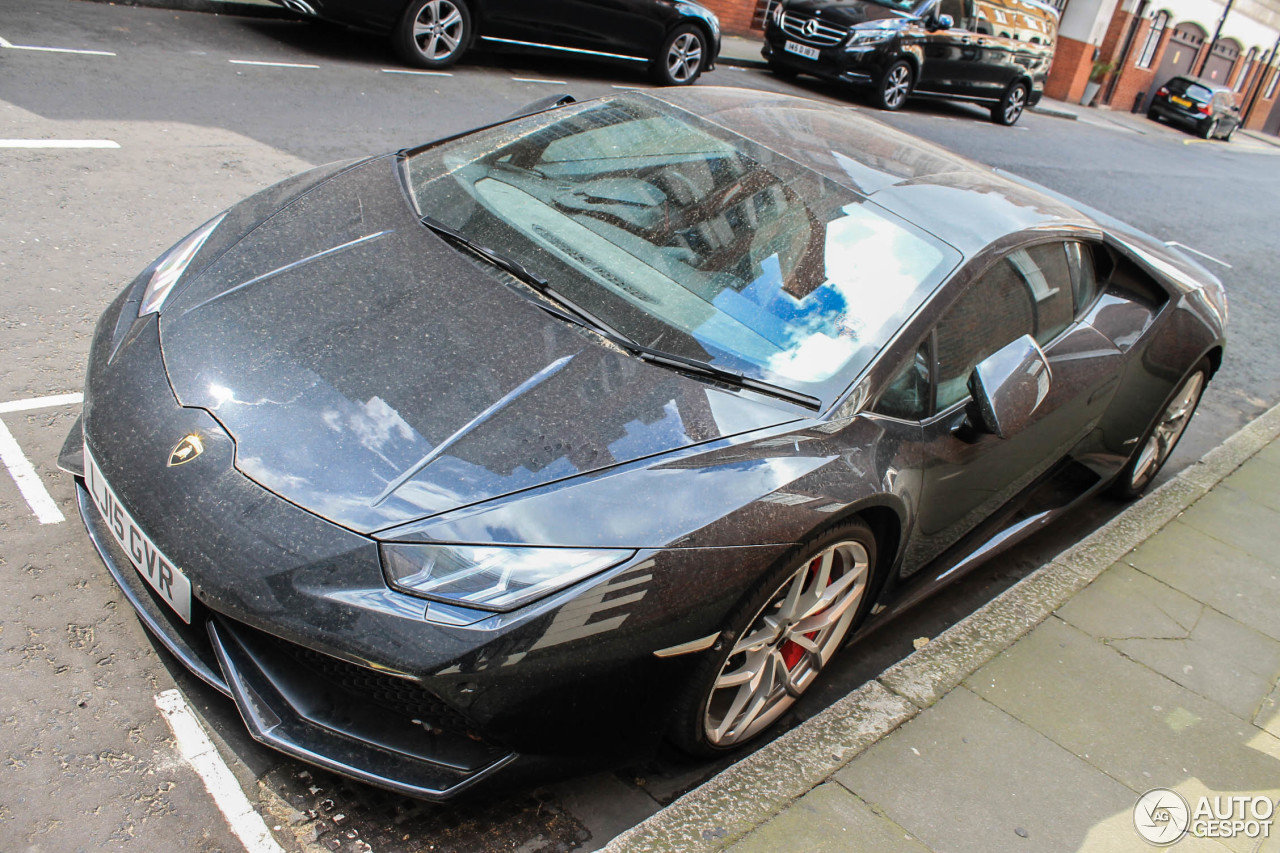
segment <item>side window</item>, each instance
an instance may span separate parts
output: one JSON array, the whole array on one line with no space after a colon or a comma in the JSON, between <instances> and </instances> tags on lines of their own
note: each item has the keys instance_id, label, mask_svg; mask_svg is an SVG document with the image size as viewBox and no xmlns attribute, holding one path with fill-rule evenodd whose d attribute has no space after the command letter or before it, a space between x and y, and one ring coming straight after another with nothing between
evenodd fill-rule
<instances>
[{"instance_id":1,"label":"side window","mask_svg":"<svg viewBox=\"0 0 1280 853\"><path fill-rule=\"evenodd\" d=\"M1054 242L1016 250L1008 256L1009 262L1017 271L1031 294L1035 310L1035 326L1034 337L1041 346L1045 346L1068 327L1074 318L1074 310L1071 274L1063 244Z\"/></svg>"},{"instance_id":2,"label":"side window","mask_svg":"<svg viewBox=\"0 0 1280 853\"><path fill-rule=\"evenodd\" d=\"M952 16L954 29L972 30L974 23L974 0L939 0L938 13Z\"/></svg>"},{"instance_id":3,"label":"side window","mask_svg":"<svg viewBox=\"0 0 1280 853\"><path fill-rule=\"evenodd\" d=\"M922 420L930 414L931 339L927 337L914 354L902 367L882 392L872 409L876 413L905 420Z\"/></svg>"},{"instance_id":4,"label":"side window","mask_svg":"<svg viewBox=\"0 0 1280 853\"><path fill-rule=\"evenodd\" d=\"M1097 270L1090 247L1076 242L1068 242L1066 247L1069 266L1071 267L1076 314L1081 315L1094 301L1098 292Z\"/></svg>"},{"instance_id":5,"label":"side window","mask_svg":"<svg viewBox=\"0 0 1280 853\"><path fill-rule=\"evenodd\" d=\"M936 331L936 410L940 411L964 399L969 394L967 384L974 367L985 358L1024 334L1033 334L1035 327L1035 310L1030 291L1020 274L1008 260L1001 260L964 291L939 322Z\"/></svg>"}]
</instances>

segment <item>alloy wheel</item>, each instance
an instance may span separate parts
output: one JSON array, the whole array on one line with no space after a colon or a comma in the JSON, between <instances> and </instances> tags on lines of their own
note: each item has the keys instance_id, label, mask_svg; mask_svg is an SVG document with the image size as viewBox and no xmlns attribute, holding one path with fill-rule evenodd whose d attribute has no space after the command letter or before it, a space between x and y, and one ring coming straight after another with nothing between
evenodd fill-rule
<instances>
[{"instance_id":1,"label":"alloy wheel","mask_svg":"<svg viewBox=\"0 0 1280 853\"><path fill-rule=\"evenodd\" d=\"M431 0L421 10L413 23L412 36L420 51L425 58L432 61L439 61L447 58L460 48L465 28L465 22L458 8L448 0Z\"/></svg>"},{"instance_id":2,"label":"alloy wheel","mask_svg":"<svg viewBox=\"0 0 1280 853\"><path fill-rule=\"evenodd\" d=\"M890 109L897 109L905 100L910 87L911 75L910 69L904 64L900 64L891 69L884 83L883 102Z\"/></svg>"},{"instance_id":3,"label":"alloy wheel","mask_svg":"<svg viewBox=\"0 0 1280 853\"><path fill-rule=\"evenodd\" d=\"M666 58L667 67L670 78L678 83L688 82L697 76L701 66L703 51L702 41L695 33L687 32L679 35L673 40Z\"/></svg>"},{"instance_id":4,"label":"alloy wheel","mask_svg":"<svg viewBox=\"0 0 1280 853\"><path fill-rule=\"evenodd\" d=\"M1189 423L1205 384L1205 373L1196 370L1187 380L1166 408L1140 452L1134 465L1129 487L1135 490L1139 489L1159 471Z\"/></svg>"},{"instance_id":5,"label":"alloy wheel","mask_svg":"<svg viewBox=\"0 0 1280 853\"><path fill-rule=\"evenodd\" d=\"M1021 86L1016 86L1007 96L1004 108L1004 117L1006 125L1011 125L1015 123L1022 113L1025 107L1027 98L1026 90Z\"/></svg>"},{"instance_id":6,"label":"alloy wheel","mask_svg":"<svg viewBox=\"0 0 1280 853\"><path fill-rule=\"evenodd\" d=\"M775 721L810 685L846 636L867 588L870 560L867 548L860 542L850 540L834 543L795 569L781 584L735 642L712 687L704 710L704 727L707 740L716 747L730 747L749 739Z\"/></svg>"}]
</instances>

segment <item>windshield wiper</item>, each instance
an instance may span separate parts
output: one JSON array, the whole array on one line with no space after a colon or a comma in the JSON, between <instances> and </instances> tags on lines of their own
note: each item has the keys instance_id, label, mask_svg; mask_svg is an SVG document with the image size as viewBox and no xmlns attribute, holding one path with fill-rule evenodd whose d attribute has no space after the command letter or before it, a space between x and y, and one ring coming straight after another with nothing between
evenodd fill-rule
<instances>
[{"instance_id":1,"label":"windshield wiper","mask_svg":"<svg viewBox=\"0 0 1280 853\"><path fill-rule=\"evenodd\" d=\"M704 375L727 383L798 404L816 411L820 410L821 402L818 398L742 374L710 363L647 347L631 341L618 343L634 352L643 360L686 372Z\"/></svg>"},{"instance_id":2,"label":"windshield wiper","mask_svg":"<svg viewBox=\"0 0 1280 853\"><path fill-rule=\"evenodd\" d=\"M530 287L549 301L534 299L529 300L541 309L559 318L586 328L598 334L617 345L626 348L634 346L626 337L552 287L549 282L520 263L480 244L464 234L428 216L423 216L420 222L439 235L498 267Z\"/></svg>"},{"instance_id":3,"label":"windshield wiper","mask_svg":"<svg viewBox=\"0 0 1280 853\"><path fill-rule=\"evenodd\" d=\"M631 352L643 360L684 372L704 376L801 405L816 411L820 409L821 401L817 398L702 361L642 345L617 330L552 287L547 280L528 269L520 263L480 244L464 234L428 216L423 216L420 222L438 235L462 247L512 275L558 305L534 301L543 310L569 322L585 327L617 346Z\"/></svg>"},{"instance_id":4,"label":"windshield wiper","mask_svg":"<svg viewBox=\"0 0 1280 853\"><path fill-rule=\"evenodd\" d=\"M440 236L463 247L540 291L544 291L548 284L546 280L524 267L521 263L483 245L464 234L428 216L423 216L420 221L424 225Z\"/></svg>"}]
</instances>

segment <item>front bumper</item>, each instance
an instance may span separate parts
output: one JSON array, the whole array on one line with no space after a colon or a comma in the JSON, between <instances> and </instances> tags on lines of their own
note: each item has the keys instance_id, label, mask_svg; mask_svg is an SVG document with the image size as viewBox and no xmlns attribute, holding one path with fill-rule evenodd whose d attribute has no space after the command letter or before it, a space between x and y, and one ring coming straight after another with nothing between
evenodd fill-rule
<instances>
[{"instance_id":1,"label":"front bumper","mask_svg":"<svg viewBox=\"0 0 1280 853\"><path fill-rule=\"evenodd\" d=\"M254 629L199 606L189 626L170 618L166 605L146 586L110 534L82 481L77 481L77 498L82 520L102 560L148 630L195 675L235 701L251 735L256 740L289 755L361 781L417 798L441 800L454 796L516 760L518 755L483 741L467 728L467 721L415 682L325 656ZM335 677L316 670L340 669Z\"/></svg>"},{"instance_id":2,"label":"front bumper","mask_svg":"<svg viewBox=\"0 0 1280 853\"><path fill-rule=\"evenodd\" d=\"M206 410L179 406L166 377L156 317L136 320L130 289L102 315L90 354L83 415L65 446L59 465L76 475L82 519L101 558L150 632L199 678L234 699L252 737L289 755L375 785L424 799L443 800L494 776L506 780L556 767L613 763L652 747L666 730L674 697L698 656L659 658L653 652L717 631L728 609L778 552L778 547L642 551L631 561L513 613L495 614L426 602L387 588L374 540L337 526L259 487L235 468L235 442ZM139 526L192 582L192 621L186 625L143 580L109 532L83 482L82 440ZM201 458L174 468L165 466L175 441L195 431L205 438Z\"/></svg>"},{"instance_id":3,"label":"front bumper","mask_svg":"<svg viewBox=\"0 0 1280 853\"><path fill-rule=\"evenodd\" d=\"M875 44L853 50L847 50L841 45L829 47L817 47L819 53L817 59L810 59L785 51L785 44L788 39L785 33L771 26L767 31L762 51L763 58L773 65L831 80L843 82L858 86L870 85L882 76L888 63L883 45Z\"/></svg>"}]
</instances>

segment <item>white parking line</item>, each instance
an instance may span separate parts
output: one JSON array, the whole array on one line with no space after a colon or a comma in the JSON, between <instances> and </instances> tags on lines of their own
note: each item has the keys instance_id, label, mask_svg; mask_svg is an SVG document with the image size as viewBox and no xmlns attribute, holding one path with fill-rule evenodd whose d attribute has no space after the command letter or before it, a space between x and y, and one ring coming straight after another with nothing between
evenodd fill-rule
<instances>
[{"instance_id":1,"label":"white parking line","mask_svg":"<svg viewBox=\"0 0 1280 853\"><path fill-rule=\"evenodd\" d=\"M317 69L321 66L314 64L305 64L281 62L242 60L233 59L228 61L232 64L253 66L274 67L309 69Z\"/></svg>"},{"instance_id":2,"label":"white parking line","mask_svg":"<svg viewBox=\"0 0 1280 853\"><path fill-rule=\"evenodd\" d=\"M170 689L155 696L155 703L171 729L182 756L198 774L233 832L250 853L284 853L283 849L272 837L259 813L255 811L239 785L178 690Z\"/></svg>"},{"instance_id":3,"label":"white parking line","mask_svg":"<svg viewBox=\"0 0 1280 853\"><path fill-rule=\"evenodd\" d=\"M32 510L41 524L51 524L63 522L65 518L48 492L35 470L6 426L0 421L0 458L14 480L24 499Z\"/></svg>"},{"instance_id":4,"label":"white parking line","mask_svg":"<svg viewBox=\"0 0 1280 853\"><path fill-rule=\"evenodd\" d=\"M427 76L450 77L454 75L450 72L417 70L395 69L381 69L382 73L394 74Z\"/></svg>"},{"instance_id":5,"label":"white parking line","mask_svg":"<svg viewBox=\"0 0 1280 853\"><path fill-rule=\"evenodd\" d=\"M1180 248L1184 250L1200 256L1204 258L1220 265L1228 269L1233 269L1232 265L1203 252L1175 241L1166 241L1166 245Z\"/></svg>"},{"instance_id":6,"label":"white parking line","mask_svg":"<svg viewBox=\"0 0 1280 853\"><path fill-rule=\"evenodd\" d=\"M59 53L89 55L110 56L116 56L116 53L108 51L62 48L22 45L13 44L0 36L0 48L18 50Z\"/></svg>"},{"instance_id":7,"label":"white parking line","mask_svg":"<svg viewBox=\"0 0 1280 853\"><path fill-rule=\"evenodd\" d=\"M0 402L0 414L23 411L67 405L77 405L83 403L83 394L78 392L5 402Z\"/></svg>"},{"instance_id":8,"label":"white parking line","mask_svg":"<svg viewBox=\"0 0 1280 853\"><path fill-rule=\"evenodd\" d=\"M0 139L0 148L21 149L118 149L122 146L112 140L102 139L66 140L46 139Z\"/></svg>"},{"instance_id":9,"label":"white parking line","mask_svg":"<svg viewBox=\"0 0 1280 853\"><path fill-rule=\"evenodd\" d=\"M509 78L515 82L537 83L559 85L567 85L567 81L541 78L536 78L514 77Z\"/></svg>"}]
</instances>

